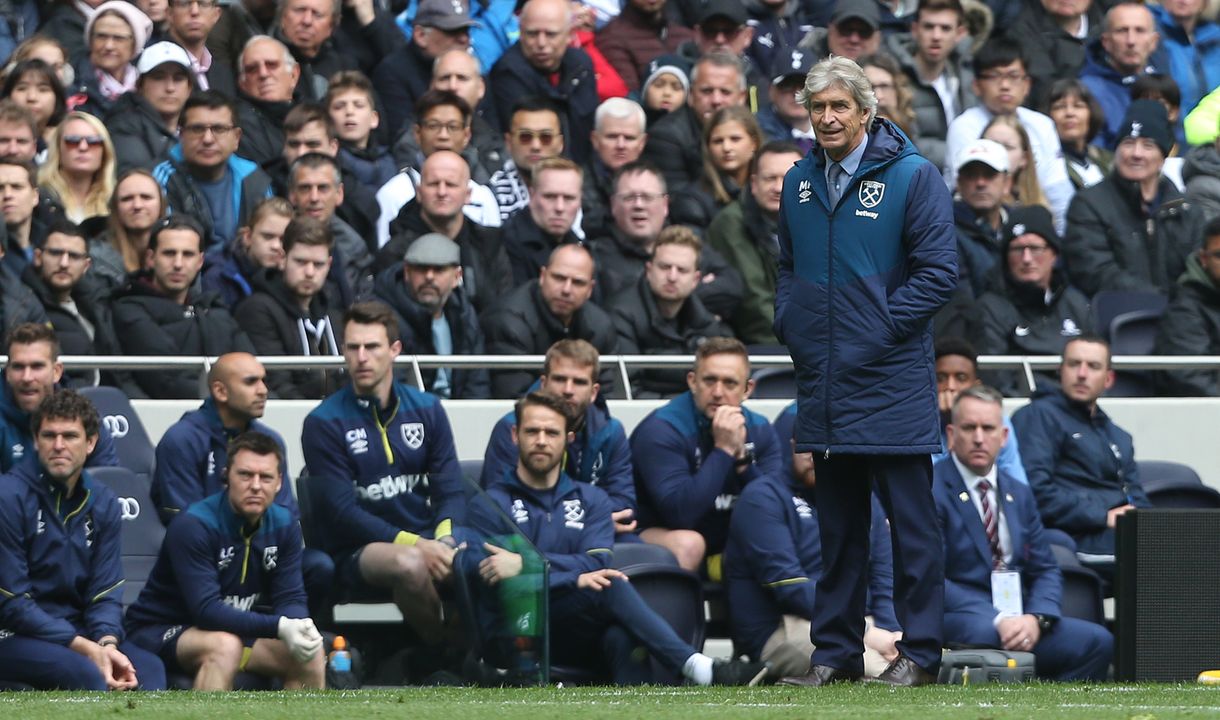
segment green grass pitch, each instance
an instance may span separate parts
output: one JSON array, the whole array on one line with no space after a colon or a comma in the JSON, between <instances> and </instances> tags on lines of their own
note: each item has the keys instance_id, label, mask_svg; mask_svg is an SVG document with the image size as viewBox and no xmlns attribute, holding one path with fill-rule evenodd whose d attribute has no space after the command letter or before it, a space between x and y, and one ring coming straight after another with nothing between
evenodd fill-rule
<instances>
[{"instance_id":1,"label":"green grass pitch","mask_svg":"<svg viewBox=\"0 0 1220 720\"><path fill-rule=\"evenodd\" d=\"M949 719L994 720L1029 718L1034 720L1114 718L1157 720L1168 718L1220 718L1220 688L1191 685L1051 685L1036 684L900 689L872 686L839 686L814 690L776 687L754 688L551 688L494 690L457 688L367 690L343 692L288 692L200 694L177 692L153 694L13 693L0 695L0 717L16 720L127 719L169 720L203 718L278 720L395 718L401 720L518 720L646 720L742 718L791 718L893 720Z\"/></svg>"}]
</instances>

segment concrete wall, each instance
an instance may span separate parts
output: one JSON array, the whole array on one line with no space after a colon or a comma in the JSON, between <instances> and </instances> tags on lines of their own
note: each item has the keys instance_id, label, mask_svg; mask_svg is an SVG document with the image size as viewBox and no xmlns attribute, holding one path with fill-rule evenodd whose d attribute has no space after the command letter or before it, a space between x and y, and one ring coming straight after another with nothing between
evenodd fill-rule
<instances>
[{"instance_id":1,"label":"concrete wall","mask_svg":"<svg viewBox=\"0 0 1220 720\"><path fill-rule=\"evenodd\" d=\"M1201 475L1205 483L1220 490L1220 399L1200 398L1147 399L1143 398L1117 398L1102 401L1102 406L1118 424L1133 435L1137 460L1169 460L1190 465ZM482 459L487 439L496 421L511 408L511 402L503 400L449 401L445 403L453 428L459 459ZM296 476L304 465L300 445L300 433L304 417L317 405L313 401L270 401L264 420L283 434L289 449L289 469ZM199 407L197 401L144 401L133 402L154 443L185 412ZM610 401L611 412L624 423L628 432L662 401ZM775 417L788 403L779 399L750 402L750 408L769 417ZM1010 413L1025 404L1026 400L1009 400L1004 404Z\"/></svg>"}]
</instances>

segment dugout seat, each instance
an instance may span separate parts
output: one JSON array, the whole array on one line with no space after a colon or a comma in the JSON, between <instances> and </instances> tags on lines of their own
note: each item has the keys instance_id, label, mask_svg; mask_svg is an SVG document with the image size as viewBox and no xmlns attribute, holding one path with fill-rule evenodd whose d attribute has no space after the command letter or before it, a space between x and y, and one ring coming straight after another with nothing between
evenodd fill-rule
<instances>
[{"instance_id":1,"label":"dugout seat","mask_svg":"<svg viewBox=\"0 0 1220 720\"><path fill-rule=\"evenodd\" d=\"M145 428L126 395L117 388L105 386L80 388L79 393L90 400L96 408L101 422L111 433L120 464L142 479L146 486L151 482L155 464L155 449Z\"/></svg>"},{"instance_id":2,"label":"dugout seat","mask_svg":"<svg viewBox=\"0 0 1220 720\"><path fill-rule=\"evenodd\" d=\"M133 603L146 583L159 554L165 531L156 513L150 496L147 482L125 467L100 467L87 469L90 477L112 489L119 499L122 522L121 541L122 546L121 557L125 580L122 600L125 608Z\"/></svg>"},{"instance_id":3,"label":"dugout seat","mask_svg":"<svg viewBox=\"0 0 1220 720\"><path fill-rule=\"evenodd\" d=\"M1104 582L1098 574L1081 563L1075 552L1074 542L1072 547L1052 543L1050 547L1060 568L1063 580L1061 604L1061 616L1071 617L1105 625L1104 604Z\"/></svg>"},{"instance_id":4,"label":"dugout seat","mask_svg":"<svg viewBox=\"0 0 1220 720\"><path fill-rule=\"evenodd\" d=\"M480 485L484 460L481 458L469 460L461 460L460 465L464 476L466 480L476 486Z\"/></svg>"},{"instance_id":5,"label":"dugout seat","mask_svg":"<svg viewBox=\"0 0 1220 720\"><path fill-rule=\"evenodd\" d=\"M754 371L752 378L756 385L750 397L757 399L792 399L796 397L796 380L794 368L772 367L765 367Z\"/></svg>"},{"instance_id":6,"label":"dugout seat","mask_svg":"<svg viewBox=\"0 0 1220 720\"><path fill-rule=\"evenodd\" d=\"M613 547L614 558L613 567L620 569L630 566L643 565L650 565L680 567L677 559L669 549L662 546L643 542L616 542Z\"/></svg>"},{"instance_id":7,"label":"dugout seat","mask_svg":"<svg viewBox=\"0 0 1220 720\"><path fill-rule=\"evenodd\" d=\"M1168 301L1166 295L1158 292L1118 290L1105 290L1097 293L1092 299L1091 304L1096 324L1095 330L1108 340L1113 341L1112 331L1116 319L1125 314L1146 312L1158 315L1164 311ZM1114 354L1120 354L1116 348Z\"/></svg>"},{"instance_id":8,"label":"dugout seat","mask_svg":"<svg viewBox=\"0 0 1220 720\"><path fill-rule=\"evenodd\" d=\"M1163 508L1188 508L1209 509L1220 508L1220 492L1203 484L1201 478L1191 467L1184 464L1167 461L1137 461L1141 483L1154 507Z\"/></svg>"},{"instance_id":9,"label":"dugout seat","mask_svg":"<svg viewBox=\"0 0 1220 720\"><path fill-rule=\"evenodd\" d=\"M673 564L643 563L618 566L620 570L630 578L631 584L647 604L670 624L679 637L698 650L702 650L706 636L706 621L704 611L703 584L695 574L676 566L676 559ZM654 657L651 662L653 682L660 684L682 684L682 677L659 664Z\"/></svg>"}]
</instances>

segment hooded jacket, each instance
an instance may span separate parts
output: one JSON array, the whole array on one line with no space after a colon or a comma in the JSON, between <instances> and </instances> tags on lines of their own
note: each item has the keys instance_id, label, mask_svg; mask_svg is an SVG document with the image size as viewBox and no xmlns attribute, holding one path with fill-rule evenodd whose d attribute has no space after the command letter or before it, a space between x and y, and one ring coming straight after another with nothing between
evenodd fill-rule
<instances>
[{"instance_id":1,"label":"hooded jacket","mask_svg":"<svg viewBox=\"0 0 1220 720\"><path fill-rule=\"evenodd\" d=\"M1182 175L1186 185L1185 192L1185 200L1197 209L1207 222L1220 216L1220 151L1213 145L1205 145L1191 149L1184 159Z\"/></svg>"},{"instance_id":2,"label":"hooded jacket","mask_svg":"<svg viewBox=\"0 0 1220 720\"><path fill-rule=\"evenodd\" d=\"M706 238L708 246L721 254L725 260L741 274L744 292L740 303L736 303L727 315L735 335L747 344L777 344L773 331L778 258L777 225L775 220L767 216L755 200L752 192L747 190L715 216L707 230Z\"/></svg>"},{"instance_id":3,"label":"hooded jacket","mask_svg":"<svg viewBox=\"0 0 1220 720\"><path fill-rule=\"evenodd\" d=\"M106 124L114 145L117 164L116 173L121 174L129 169L138 168L150 170L170 158L170 150L178 141L177 135L167 129L160 115L139 92L128 92L117 99L106 117Z\"/></svg>"},{"instance_id":4,"label":"hooded jacket","mask_svg":"<svg viewBox=\"0 0 1220 720\"><path fill-rule=\"evenodd\" d=\"M916 45L914 40L908 33L890 35L886 41L888 51L900 65L906 75L911 93L920 153L939 168L950 163L950 159L946 158L946 141L949 125L953 118L947 117L939 95L933 85L921 79L915 57ZM959 113L978 104L978 99L972 89L974 77L969 58L958 45L948 55L945 70L946 74L957 80L957 89L954 99Z\"/></svg>"},{"instance_id":5,"label":"hooded jacket","mask_svg":"<svg viewBox=\"0 0 1220 720\"><path fill-rule=\"evenodd\" d=\"M1085 14L1088 27L1087 36L1082 39L1067 33L1045 9L1041 3L1023 3L1023 8L1013 24L1005 26L1004 34L1022 44L1025 49L1023 55L1032 83L1027 105L1032 108L1042 108L1047 106L1052 85L1058 78L1074 78L1079 76L1085 61L1086 45L1100 37L1104 21L1104 8L1095 3L1090 3Z\"/></svg>"},{"instance_id":6,"label":"hooded jacket","mask_svg":"<svg viewBox=\"0 0 1220 720\"><path fill-rule=\"evenodd\" d=\"M799 403L795 435L797 452L873 454L922 454L940 451L939 422L930 318L949 300L957 283L957 258L950 196L936 167L917 154L903 133L887 120L875 119L867 134L867 145L859 167L834 208L828 205L825 153L816 147L786 174L779 220L780 256L777 289L775 330L778 340L789 347L795 364Z\"/></svg>"},{"instance_id":7,"label":"hooded jacket","mask_svg":"<svg viewBox=\"0 0 1220 720\"><path fill-rule=\"evenodd\" d=\"M203 292L217 293L226 307L233 308L253 292L252 280L260 270L242 248L240 238L235 238L221 250L208 253L205 257L205 263L201 275L201 285Z\"/></svg>"},{"instance_id":8,"label":"hooded jacket","mask_svg":"<svg viewBox=\"0 0 1220 720\"><path fill-rule=\"evenodd\" d=\"M1211 355L1220 353L1220 289L1204 269L1196 253L1186 259L1186 269L1177 281L1172 300L1161 317L1155 347L1155 355ZM1156 372L1158 386L1164 394L1176 396L1220 396L1220 380L1215 370L1174 370Z\"/></svg>"},{"instance_id":9,"label":"hooded jacket","mask_svg":"<svg viewBox=\"0 0 1220 720\"><path fill-rule=\"evenodd\" d=\"M1190 35L1162 5L1150 5L1149 9L1156 20L1160 38L1158 47L1167 57L1167 71L1176 82L1181 93L1180 118L1187 116L1205 95L1220 85L1220 26L1212 20L1201 18ZM1183 137L1179 120L1177 134L1180 141Z\"/></svg>"},{"instance_id":10,"label":"hooded jacket","mask_svg":"<svg viewBox=\"0 0 1220 720\"><path fill-rule=\"evenodd\" d=\"M35 456L34 440L31 430L31 416L17 405L12 389L3 376L0 376L0 473L10 472L24 460ZM99 430L98 440L93 452L87 458L86 467L104 467L120 465L110 430L103 423Z\"/></svg>"},{"instance_id":11,"label":"hooded jacket","mask_svg":"<svg viewBox=\"0 0 1220 720\"><path fill-rule=\"evenodd\" d=\"M1133 74L1125 75L1111 65L1098 37L1086 45L1085 61L1080 73L1080 79L1100 105L1105 123L1092 142L1104 148L1111 149L1115 147L1118 133L1131 100L1130 85L1141 75L1163 73L1166 66L1160 51L1154 51L1144 68Z\"/></svg>"},{"instance_id":12,"label":"hooded jacket","mask_svg":"<svg viewBox=\"0 0 1220 720\"><path fill-rule=\"evenodd\" d=\"M649 122L646 145L642 156L653 163L661 172L669 188L678 188L697 181L703 174L703 128L698 116L688 104L683 104L663 116Z\"/></svg>"},{"instance_id":13,"label":"hooded jacket","mask_svg":"<svg viewBox=\"0 0 1220 720\"><path fill-rule=\"evenodd\" d=\"M377 275L374 286L374 295L395 310L404 352L412 354L432 355L437 353L432 336L432 312L414 299L404 278L401 264L397 267L386 268ZM444 306L443 315L450 328L454 355L481 355L486 353L483 333L477 314L462 286L453 290ZM482 399L490 397L491 390L488 370L481 368L458 368L450 370L450 398L455 399ZM424 369L422 373L425 387L432 388L437 374L436 369Z\"/></svg>"},{"instance_id":14,"label":"hooded jacket","mask_svg":"<svg viewBox=\"0 0 1220 720\"><path fill-rule=\"evenodd\" d=\"M973 297L980 297L988 288L997 267L1004 261L1001 243L1002 231L990 229L984 220L964 201L959 200L954 202L954 219L958 251L958 283L962 286L968 286ZM1007 215L1008 207L1002 207L1001 223Z\"/></svg>"},{"instance_id":15,"label":"hooded jacket","mask_svg":"<svg viewBox=\"0 0 1220 720\"><path fill-rule=\"evenodd\" d=\"M183 213L191 215L199 221L205 230L205 244L210 249L223 248L224 240L214 232L211 209L206 198L185 166L180 142L170 150L170 158L153 168L153 175L165 192L167 213ZM228 161L228 169L233 175L233 206L238 228L246 223L255 206L263 199L272 196L269 177L252 161L233 154Z\"/></svg>"}]
</instances>

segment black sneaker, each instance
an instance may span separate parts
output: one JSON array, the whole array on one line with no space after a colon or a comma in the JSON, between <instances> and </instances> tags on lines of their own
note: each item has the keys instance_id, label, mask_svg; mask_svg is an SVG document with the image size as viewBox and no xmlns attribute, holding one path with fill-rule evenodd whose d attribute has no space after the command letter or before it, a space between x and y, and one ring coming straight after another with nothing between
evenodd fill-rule
<instances>
[{"instance_id":1,"label":"black sneaker","mask_svg":"<svg viewBox=\"0 0 1220 720\"><path fill-rule=\"evenodd\" d=\"M735 660L729 662L717 660L713 662L712 675L712 685L731 686L757 686L767 678L769 671L768 666L762 662L750 662Z\"/></svg>"}]
</instances>

